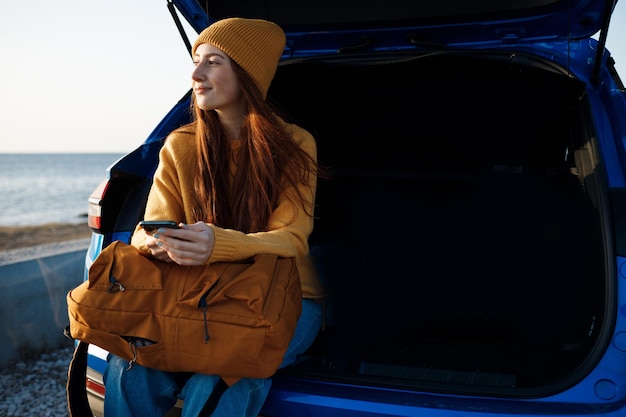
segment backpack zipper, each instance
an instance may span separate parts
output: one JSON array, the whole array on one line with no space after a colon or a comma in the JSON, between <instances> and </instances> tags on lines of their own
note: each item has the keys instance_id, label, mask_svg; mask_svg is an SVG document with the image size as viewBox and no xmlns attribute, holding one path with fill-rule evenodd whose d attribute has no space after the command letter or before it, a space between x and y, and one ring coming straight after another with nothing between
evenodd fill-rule
<instances>
[{"instance_id":1,"label":"backpack zipper","mask_svg":"<svg viewBox=\"0 0 626 417\"><path fill-rule=\"evenodd\" d=\"M202 296L199 301L198 306L202 311L204 323L205 337L205 344L207 344L210 339L210 336L208 330L207 310L208 308L207 298L209 294L219 281L219 279L213 283L210 287Z\"/></svg>"}]
</instances>

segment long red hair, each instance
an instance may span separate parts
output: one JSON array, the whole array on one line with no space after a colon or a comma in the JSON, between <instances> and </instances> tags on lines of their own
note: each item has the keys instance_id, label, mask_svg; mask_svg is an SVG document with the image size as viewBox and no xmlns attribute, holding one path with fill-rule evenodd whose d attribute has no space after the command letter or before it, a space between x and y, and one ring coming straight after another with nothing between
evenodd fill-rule
<instances>
[{"instance_id":1,"label":"long red hair","mask_svg":"<svg viewBox=\"0 0 626 417\"><path fill-rule=\"evenodd\" d=\"M300 185L309 186L310 175L317 175L317 162L296 144L273 109L264 99L254 80L235 61L231 62L240 83L245 100L248 104L248 111L244 119L241 132L242 145L236 162L238 167L231 189L229 182L229 141L215 111L203 111L193 100L193 109L196 126L195 132L198 163L194 186L195 192L192 211L196 221L202 221L248 233L266 231L270 214L276 207L283 191L290 190L286 195L294 203L300 205L309 215L313 216L314 206L307 207L301 194Z\"/></svg>"}]
</instances>

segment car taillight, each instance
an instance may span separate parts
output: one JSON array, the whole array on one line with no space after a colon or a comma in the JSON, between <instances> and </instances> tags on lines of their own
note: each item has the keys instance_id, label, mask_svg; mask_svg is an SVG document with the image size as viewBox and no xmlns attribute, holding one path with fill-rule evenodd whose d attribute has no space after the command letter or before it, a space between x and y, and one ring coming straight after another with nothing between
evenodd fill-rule
<instances>
[{"instance_id":1,"label":"car taillight","mask_svg":"<svg viewBox=\"0 0 626 417\"><path fill-rule=\"evenodd\" d=\"M86 388L87 390L92 392L103 398L104 398L105 394L105 387L104 385L89 378L87 378L86 381Z\"/></svg>"},{"instance_id":2,"label":"car taillight","mask_svg":"<svg viewBox=\"0 0 626 417\"><path fill-rule=\"evenodd\" d=\"M98 187L93 191L88 200L88 225L91 229L93 231L97 233L101 233L102 223L102 201L108 187L109 183L108 179L102 181Z\"/></svg>"}]
</instances>

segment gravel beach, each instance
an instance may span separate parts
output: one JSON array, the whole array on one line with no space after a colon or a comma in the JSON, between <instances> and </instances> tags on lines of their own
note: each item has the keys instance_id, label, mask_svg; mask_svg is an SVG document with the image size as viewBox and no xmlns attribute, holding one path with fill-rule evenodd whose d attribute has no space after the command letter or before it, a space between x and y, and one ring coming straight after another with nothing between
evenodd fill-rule
<instances>
[{"instance_id":1,"label":"gravel beach","mask_svg":"<svg viewBox=\"0 0 626 417\"><path fill-rule=\"evenodd\" d=\"M59 417L68 415L66 400L65 386L67 379L67 371L73 350L73 344L68 340L68 346L49 353L45 353L36 358L25 361L20 361L8 368L4 369L0 372L0 416L13 417Z\"/></svg>"}]
</instances>

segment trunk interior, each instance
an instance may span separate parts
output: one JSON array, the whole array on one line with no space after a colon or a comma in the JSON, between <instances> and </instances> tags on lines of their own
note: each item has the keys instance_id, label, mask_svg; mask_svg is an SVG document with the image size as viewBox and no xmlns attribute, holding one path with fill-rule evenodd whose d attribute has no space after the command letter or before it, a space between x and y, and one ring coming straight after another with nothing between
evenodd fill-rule
<instances>
[{"instance_id":1,"label":"trunk interior","mask_svg":"<svg viewBox=\"0 0 626 417\"><path fill-rule=\"evenodd\" d=\"M291 62L280 66L269 96L296 122L311 130L317 139L320 162L328 168L330 177L319 181L315 231L311 239L311 250L328 290L325 327L304 361L281 372L290 375L408 388L505 395L539 395L574 382L587 367L605 317L605 257L598 196L603 187L594 156L590 128L585 123L584 86L555 69L528 58L486 54L476 57L441 53L415 58L390 56L385 61L329 59L323 62Z\"/></svg>"}]
</instances>

